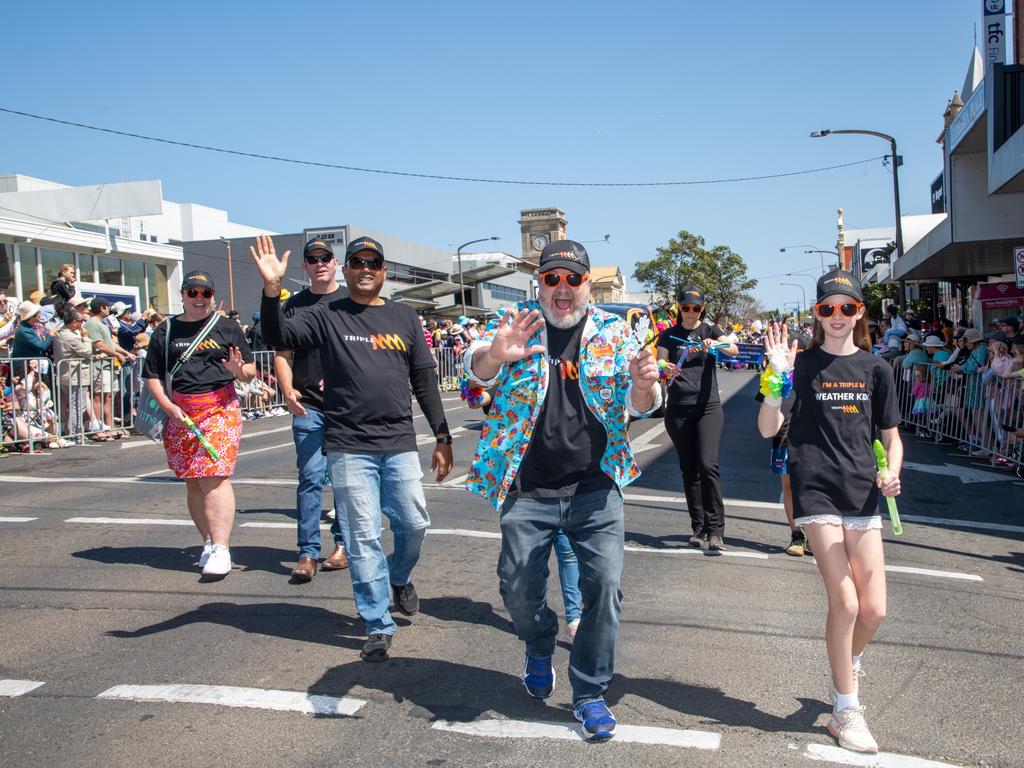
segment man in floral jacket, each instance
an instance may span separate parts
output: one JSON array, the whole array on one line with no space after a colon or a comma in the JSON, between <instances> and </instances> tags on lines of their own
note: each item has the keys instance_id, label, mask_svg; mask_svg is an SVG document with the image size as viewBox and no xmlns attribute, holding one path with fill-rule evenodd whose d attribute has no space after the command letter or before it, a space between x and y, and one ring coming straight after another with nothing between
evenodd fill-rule
<instances>
[{"instance_id":1,"label":"man in floral jacket","mask_svg":"<svg viewBox=\"0 0 1024 768\"><path fill-rule=\"evenodd\" d=\"M590 305L589 258L582 244L569 240L551 242L541 253L539 299L504 309L467 351L464 365L471 381L492 389L493 400L466 486L489 500L501 514L502 546L498 567L500 591L519 637L527 644L523 682L532 698L547 699L556 684L552 661L558 630L557 616L546 603L547 566L554 537L561 528L568 536L578 557L584 610L570 656L569 671L575 715L587 740L604 741L614 736L615 720L603 699L612 676L620 619L620 585L624 540L622 488L639 475L626 432L626 415L643 416L660 406L657 364L619 318Z\"/></svg>"}]
</instances>

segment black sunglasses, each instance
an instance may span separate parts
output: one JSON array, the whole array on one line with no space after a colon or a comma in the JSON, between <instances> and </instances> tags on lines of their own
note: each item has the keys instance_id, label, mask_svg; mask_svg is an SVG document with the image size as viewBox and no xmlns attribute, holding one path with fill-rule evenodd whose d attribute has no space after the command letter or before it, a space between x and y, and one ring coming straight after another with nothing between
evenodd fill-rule
<instances>
[{"instance_id":1,"label":"black sunglasses","mask_svg":"<svg viewBox=\"0 0 1024 768\"><path fill-rule=\"evenodd\" d=\"M186 290L186 295L190 298L195 298L201 294L204 299L209 299L214 295L214 291L207 289L199 289L191 288Z\"/></svg>"},{"instance_id":2,"label":"black sunglasses","mask_svg":"<svg viewBox=\"0 0 1024 768\"><path fill-rule=\"evenodd\" d=\"M319 263L326 264L334 260L334 255L325 252L320 254L309 254L304 257L306 263L311 265Z\"/></svg>"},{"instance_id":3,"label":"black sunglasses","mask_svg":"<svg viewBox=\"0 0 1024 768\"><path fill-rule=\"evenodd\" d=\"M546 286L554 288L560 284L563 278L568 285L573 288L577 288L587 279L587 275L573 273L567 274L560 274L549 272L542 275L542 280Z\"/></svg>"},{"instance_id":4,"label":"black sunglasses","mask_svg":"<svg viewBox=\"0 0 1024 768\"><path fill-rule=\"evenodd\" d=\"M347 265L351 268L358 269L367 268L373 271L380 271L384 266L384 260L380 258L367 259L359 256L350 256L347 261Z\"/></svg>"}]
</instances>

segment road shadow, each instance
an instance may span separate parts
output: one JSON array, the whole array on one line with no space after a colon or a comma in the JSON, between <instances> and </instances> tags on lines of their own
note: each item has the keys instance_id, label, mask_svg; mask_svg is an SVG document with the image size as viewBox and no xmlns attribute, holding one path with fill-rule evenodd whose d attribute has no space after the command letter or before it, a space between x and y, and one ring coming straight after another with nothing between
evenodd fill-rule
<instances>
[{"instance_id":1,"label":"road shadow","mask_svg":"<svg viewBox=\"0 0 1024 768\"><path fill-rule=\"evenodd\" d=\"M514 629L511 622L505 617L495 611L491 603L473 600L467 597L453 596L420 599L420 612L433 618L443 621L452 621L493 628L503 632L514 634Z\"/></svg>"},{"instance_id":2,"label":"road shadow","mask_svg":"<svg viewBox=\"0 0 1024 768\"><path fill-rule=\"evenodd\" d=\"M277 602L253 604L239 604L228 602L211 602L172 618L131 631L111 630L106 635L121 639L137 639L202 623L223 625L251 634L272 636L290 640L360 650L365 639L362 620L314 606Z\"/></svg>"},{"instance_id":3,"label":"road shadow","mask_svg":"<svg viewBox=\"0 0 1024 768\"><path fill-rule=\"evenodd\" d=\"M393 657L387 662L371 665L360 662L347 663L330 669L308 689L310 694L338 696L349 694L356 687L388 694L397 703L411 705L410 714L430 720L448 720L468 722L495 714L509 719L575 722L567 705L552 706L529 698L519 677L512 674L440 660ZM816 719L829 708L823 701L800 698L800 709L785 718L758 710L752 703L726 695L717 689L662 679L634 678L616 675L605 699L614 707L626 695L633 695L660 705L670 710L733 727L779 732L812 732ZM395 652L400 655L400 638L396 641ZM558 684L568 686L562 677Z\"/></svg>"},{"instance_id":4,"label":"road shadow","mask_svg":"<svg viewBox=\"0 0 1024 768\"><path fill-rule=\"evenodd\" d=\"M71 553L72 557L108 564L135 565L170 571L197 572L197 563L203 547L199 546L182 548L166 547L119 547L103 546ZM257 546L232 546L230 550L233 565L244 570L262 571L280 575L290 575L292 569L281 563L294 562L296 558L294 550Z\"/></svg>"}]
</instances>

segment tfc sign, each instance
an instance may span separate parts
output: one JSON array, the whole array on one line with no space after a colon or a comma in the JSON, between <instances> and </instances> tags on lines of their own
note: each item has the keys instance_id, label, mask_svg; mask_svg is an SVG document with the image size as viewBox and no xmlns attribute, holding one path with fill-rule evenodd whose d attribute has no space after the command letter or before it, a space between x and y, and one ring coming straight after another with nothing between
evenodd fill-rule
<instances>
[{"instance_id":1,"label":"tfc sign","mask_svg":"<svg viewBox=\"0 0 1024 768\"><path fill-rule=\"evenodd\" d=\"M1014 249L1013 258L1014 273L1016 280L1016 286L1021 289L1024 289L1024 247L1018 247Z\"/></svg>"},{"instance_id":2,"label":"tfc sign","mask_svg":"<svg viewBox=\"0 0 1024 768\"><path fill-rule=\"evenodd\" d=\"M984 47L984 58L986 65L999 64L1005 63L1006 13L1005 0L982 0Z\"/></svg>"}]
</instances>

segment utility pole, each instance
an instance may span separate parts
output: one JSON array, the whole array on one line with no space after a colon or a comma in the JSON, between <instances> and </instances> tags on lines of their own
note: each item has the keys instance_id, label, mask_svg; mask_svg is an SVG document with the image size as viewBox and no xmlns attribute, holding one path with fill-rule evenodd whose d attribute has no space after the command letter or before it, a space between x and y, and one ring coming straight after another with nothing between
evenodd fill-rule
<instances>
[{"instance_id":1,"label":"utility pole","mask_svg":"<svg viewBox=\"0 0 1024 768\"><path fill-rule=\"evenodd\" d=\"M228 273L229 293L229 302L231 311L235 309L233 287L232 254L231 242L228 238L221 237L220 239L225 243L226 247Z\"/></svg>"}]
</instances>

